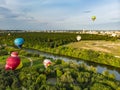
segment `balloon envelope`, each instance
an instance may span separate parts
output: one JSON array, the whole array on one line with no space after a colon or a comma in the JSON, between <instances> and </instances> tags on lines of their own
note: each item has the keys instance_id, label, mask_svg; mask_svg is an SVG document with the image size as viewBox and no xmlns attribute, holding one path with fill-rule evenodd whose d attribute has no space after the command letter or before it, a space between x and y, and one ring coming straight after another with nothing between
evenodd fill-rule
<instances>
[{"instance_id":1,"label":"balloon envelope","mask_svg":"<svg viewBox=\"0 0 120 90\"><path fill-rule=\"evenodd\" d=\"M79 41L81 40L81 36L79 35L75 38Z\"/></svg>"},{"instance_id":2,"label":"balloon envelope","mask_svg":"<svg viewBox=\"0 0 120 90\"><path fill-rule=\"evenodd\" d=\"M5 69L8 70L15 70L20 63L20 58L18 57L13 57L11 56L7 58Z\"/></svg>"},{"instance_id":3,"label":"balloon envelope","mask_svg":"<svg viewBox=\"0 0 120 90\"><path fill-rule=\"evenodd\" d=\"M19 57L18 56L18 52L12 52L10 57L7 58L5 68L7 70L12 70L19 69L23 66L21 61Z\"/></svg>"},{"instance_id":4,"label":"balloon envelope","mask_svg":"<svg viewBox=\"0 0 120 90\"><path fill-rule=\"evenodd\" d=\"M11 56L15 57L18 56L18 52L13 52L12 51Z\"/></svg>"},{"instance_id":5,"label":"balloon envelope","mask_svg":"<svg viewBox=\"0 0 120 90\"><path fill-rule=\"evenodd\" d=\"M23 65L21 60L20 63L16 68L16 70L22 68Z\"/></svg>"},{"instance_id":6,"label":"balloon envelope","mask_svg":"<svg viewBox=\"0 0 120 90\"><path fill-rule=\"evenodd\" d=\"M14 41L15 45L19 48L21 48L22 44L24 43L24 39L22 38L16 38Z\"/></svg>"},{"instance_id":7,"label":"balloon envelope","mask_svg":"<svg viewBox=\"0 0 120 90\"><path fill-rule=\"evenodd\" d=\"M49 59L45 59L43 62L43 63L45 67L46 68L51 65L51 61Z\"/></svg>"},{"instance_id":8,"label":"balloon envelope","mask_svg":"<svg viewBox=\"0 0 120 90\"><path fill-rule=\"evenodd\" d=\"M91 18L93 22L94 21L96 20L96 16L92 16Z\"/></svg>"},{"instance_id":9,"label":"balloon envelope","mask_svg":"<svg viewBox=\"0 0 120 90\"><path fill-rule=\"evenodd\" d=\"M10 33L8 33L8 36L10 36Z\"/></svg>"}]
</instances>

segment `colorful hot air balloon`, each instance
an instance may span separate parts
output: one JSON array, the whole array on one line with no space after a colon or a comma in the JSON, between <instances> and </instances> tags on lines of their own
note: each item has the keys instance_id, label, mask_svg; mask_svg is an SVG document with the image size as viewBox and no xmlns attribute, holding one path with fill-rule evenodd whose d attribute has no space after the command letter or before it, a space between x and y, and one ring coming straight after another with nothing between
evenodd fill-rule
<instances>
[{"instance_id":1,"label":"colorful hot air balloon","mask_svg":"<svg viewBox=\"0 0 120 90\"><path fill-rule=\"evenodd\" d=\"M5 69L8 70L14 70L18 69L22 67L22 63L19 57L18 58L18 53L16 52L12 52L10 57L8 57L6 62Z\"/></svg>"},{"instance_id":2,"label":"colorful hot air balloon","mask_svg":"<svg viewBox=\"0 0 120 90\"><path fill-rule=\"evenodd\" d=\"M45 67L46 68L51 65L51 61L49 59L45 59L43 62L43 63Z\"/></svg>"},{"instance_id":3,"label":"colorful hot air balloon","mask_svg":"<svg viewBox=\"0 0 120 90\"><path fill-rule=\"evenodd\" d=\"M92 16L91 18L93 22L94 21L96 20L96 16Z\"/></svg>"},{"instance_id":4,"label":"colorful hot air balloon","mask_svg":"<svg viewBox=\"0 0 120 90\"><path fill-rule=\"evenodd\" d=\"M81 36L79 35L76 37L77 41L80 41L81 40Z\"/></svg>"},{"instance_id":5,"label":"colorful hot air balloon","mask_svg":"<svg viewBox=\"0 0 120 90\"><path fill-rule=\"evenodd\" d=\"M19 48L21 48L24 42L24 39L22 38L16 38L14 41L15 45Z\"/></svg>"}]
</instances>

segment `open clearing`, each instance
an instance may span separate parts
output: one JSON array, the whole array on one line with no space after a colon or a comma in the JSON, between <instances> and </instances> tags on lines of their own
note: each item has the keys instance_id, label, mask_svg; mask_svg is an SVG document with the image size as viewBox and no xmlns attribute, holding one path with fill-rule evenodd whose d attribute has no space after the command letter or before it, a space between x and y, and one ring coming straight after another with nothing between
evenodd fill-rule
<instances>
[{"instance_id":1,"label":"open clearing","mask_svg":"<svg viewBox=\"0 0 120 90\"><path fill-rule=\"evenodd\" d=\"M93 50L98 51L109 53L110 53L117 57L120 57L120 41L105 41L101 40L103 41L99 40L100 41L95 40L97 41L82 41L71 43L67 45L68 47L80 49L80 48L85 49L89 49Z\"/></svg>"}]
</instances>

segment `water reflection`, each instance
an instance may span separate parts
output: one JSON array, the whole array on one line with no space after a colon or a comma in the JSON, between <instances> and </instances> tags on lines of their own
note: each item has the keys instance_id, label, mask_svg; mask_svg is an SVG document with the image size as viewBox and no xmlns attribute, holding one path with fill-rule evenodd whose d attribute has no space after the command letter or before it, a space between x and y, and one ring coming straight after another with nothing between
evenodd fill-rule
<instances>
[{"instance_id":1,"label":"water reflection","mask_svg":"<svg viewBox=\"0 0 120 90\"><path fill-rule=\"evenodd\" d=\"M120 68L116 68L108 65L100 64L88 61L80 60L82 59L75 58L64 56L57 55L44 52L38 51L40 50L30 49L25 49L26 51L31 53L40 54L42 56L44 56L48 58L53 58L55 60L59 59L63 60L67 62L67 61L71 61L79 63L83 63L88 66L93 66L97 68L97 72L101 73L105 70L110 71L108 72L115 75L117 80L120 80Z\"/></svg>"}]
</instances>

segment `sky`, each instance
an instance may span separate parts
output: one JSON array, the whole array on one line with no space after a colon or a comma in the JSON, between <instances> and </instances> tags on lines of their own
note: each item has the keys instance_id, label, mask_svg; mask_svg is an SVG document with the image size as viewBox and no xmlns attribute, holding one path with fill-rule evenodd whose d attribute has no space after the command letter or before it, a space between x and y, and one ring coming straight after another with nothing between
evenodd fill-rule
<instances>
[{"instance_id":1,"label":"sky","mask_svg":"<svg viewBox=\"0 0 120 90\"><path fill-rule=\"evenodd\" d=\"M84 30L120 30L120 0L0 0L0 30ZM96 16L96 20L94 21L93 22L91 18L92 16Z\"/></svg>"}]
</instances>

